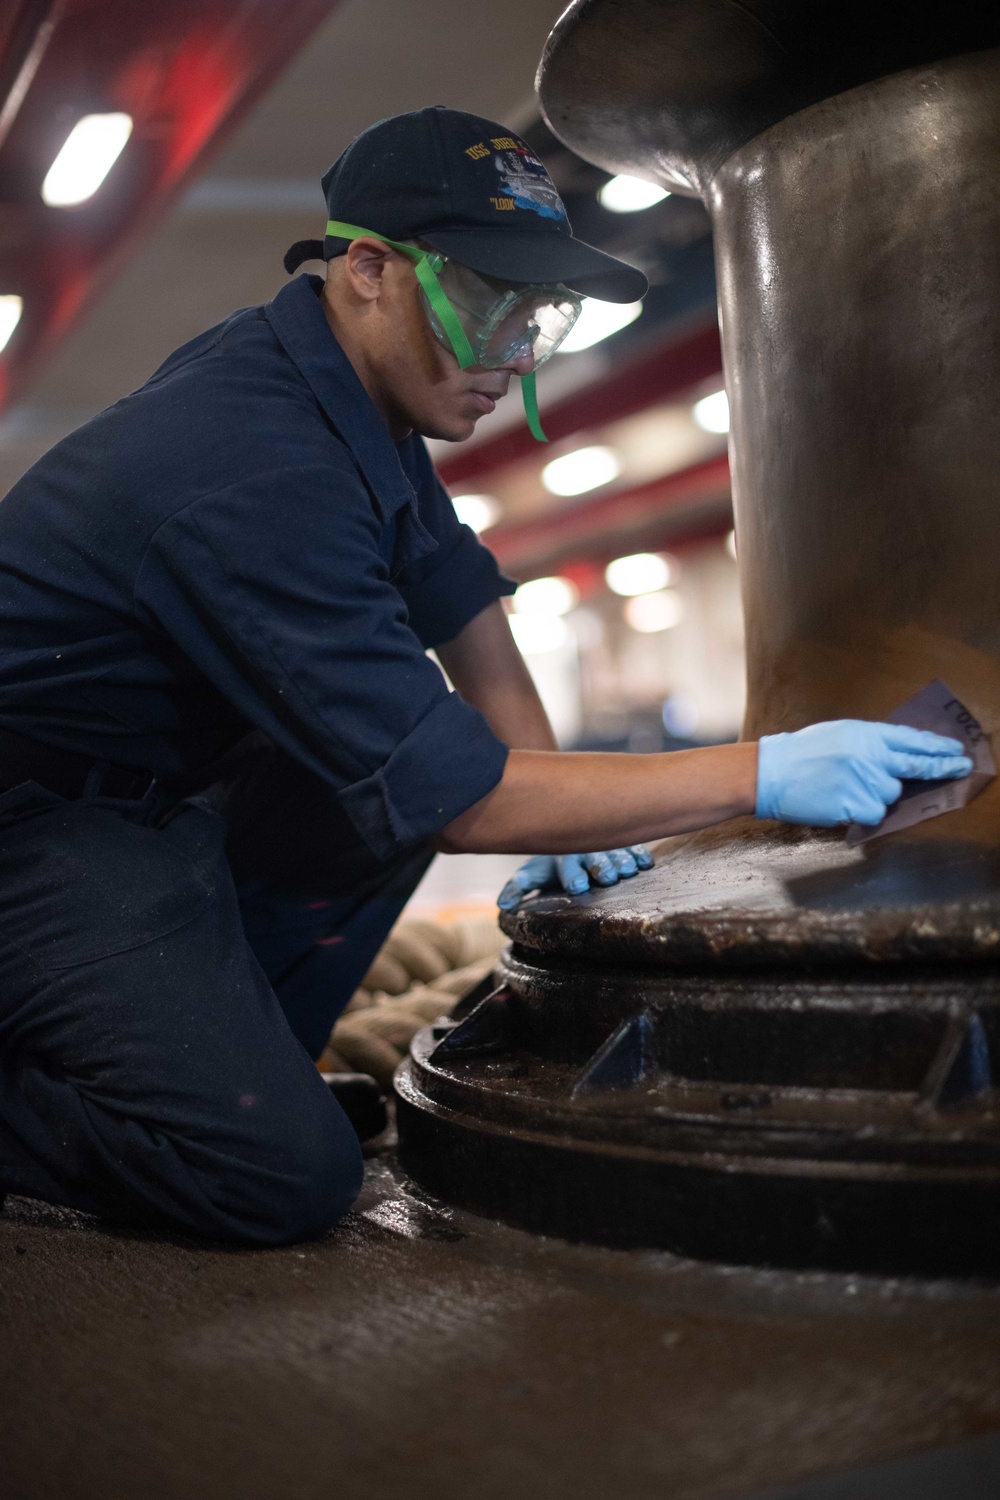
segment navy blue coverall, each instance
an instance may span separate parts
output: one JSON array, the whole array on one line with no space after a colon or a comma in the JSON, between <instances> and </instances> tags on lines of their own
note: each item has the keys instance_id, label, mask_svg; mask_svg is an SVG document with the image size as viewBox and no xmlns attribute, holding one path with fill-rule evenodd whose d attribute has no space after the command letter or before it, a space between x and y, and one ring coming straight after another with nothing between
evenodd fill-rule
<instances>
[{"instance_id":1,"label":"navy blue coverall","mask_svg":"<svg viewBox=\"0 0 1000 1500\"><path fill-rule=\"evenodd\" d=\"M418 436L395 444L325 321L317 278L298 277L268 305L242 311L177 351L144 386L56 445L0 504L0 728L113 765L148 769L158 780L148 795L127 802L101 795L99 763L82 797L69 800L32 781L0 789L0 1188L92 1211L259 1244L282 1243L324 1230L348 1207L360 1185L360 1153L354 1133L311 1062L429 861L429 839L498 783L508 752L476 710L450 691L425 649L452 638L485 607L512 588L473 533L459 523Z\"/></svg>"}]
</instances>

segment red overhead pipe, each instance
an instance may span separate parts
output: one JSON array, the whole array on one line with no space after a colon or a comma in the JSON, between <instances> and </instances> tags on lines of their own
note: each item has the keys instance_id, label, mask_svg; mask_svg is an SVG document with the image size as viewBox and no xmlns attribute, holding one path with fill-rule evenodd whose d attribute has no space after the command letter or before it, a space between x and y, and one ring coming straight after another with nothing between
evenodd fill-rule
<instances>
[{"instance_id":1,"label":"red overhead pipe","mask_svg":"<svg viewBox=\"0 0 1000 1500\"><path fill-rule=\"evenodd\" d=\"M609 493L606 497L518 524L497 525L483 537L502 566L518 576L528 577L542 565L552 566L562 558L603 547L611 551L611 537L616 551L622 536L652 528L662 522L665 530L685 512L690 511L693 529L704 530L706 506L727 504L730 496L730 474L727 455L721 455L682 471L629 489ZM709 530L721 530L721 521L716 517Z\"/></svg>"}]
</instances>

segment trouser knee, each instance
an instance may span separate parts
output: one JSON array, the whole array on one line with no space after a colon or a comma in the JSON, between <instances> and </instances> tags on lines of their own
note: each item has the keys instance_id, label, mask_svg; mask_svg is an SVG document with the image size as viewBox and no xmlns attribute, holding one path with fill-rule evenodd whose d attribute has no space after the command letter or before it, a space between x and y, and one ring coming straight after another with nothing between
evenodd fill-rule
<instances>
[{"instance_id":1,"label":"trouser knee","mask_svg":"<svg viewBox=\"0 0 1000 1500\"><path fill-rule=\"evenodd\" d=\"M345 1119L343 1131L310 1136L295 1143L286 1168L272 1175L265 1191L259 1193L254 1214L249 1225L258 1244L281 1245L318 1237L335 1227L351 1207L360 1192L363 1178L363 1161L359 1142L353 1130Z\"/></svg>"},{"instance_id":2,"label":"trouser knee","mask_svg":"<svg viewBox=\"0 0 1000 1500\"><path fill-rule=\"evenodd\" d=\"M324 1090L321 1107L295 1109L290 1101L288 1116L277 1128L245 1140L227 1154L229 1162L204 1194L202 1221L193 1226L204 1234L260 1247L279 1246L317 1237L334 1228L355 1201L363 1181L363 1160L358 1138L336 1101Z\"/></svg>"}]
</instances>

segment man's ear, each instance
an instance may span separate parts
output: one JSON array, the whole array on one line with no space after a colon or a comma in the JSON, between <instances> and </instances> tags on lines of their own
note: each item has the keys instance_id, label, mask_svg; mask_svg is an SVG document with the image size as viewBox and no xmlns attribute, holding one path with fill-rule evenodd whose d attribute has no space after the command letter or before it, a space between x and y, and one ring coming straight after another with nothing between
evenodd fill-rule
<instances>
[{"instance_id":1,"label":"man's ear","mask_svg":"<svg viewBox=\"0 0 1000 1500\"><path fill-rule=\"evenodd\" d=\"M382 284L386 266L393 253L391 247L374 237L359 237L351 242L344 258L344 274L354 294L364 301L373 302L377 300L382 290Z\"/></svg>"}]
</instances>

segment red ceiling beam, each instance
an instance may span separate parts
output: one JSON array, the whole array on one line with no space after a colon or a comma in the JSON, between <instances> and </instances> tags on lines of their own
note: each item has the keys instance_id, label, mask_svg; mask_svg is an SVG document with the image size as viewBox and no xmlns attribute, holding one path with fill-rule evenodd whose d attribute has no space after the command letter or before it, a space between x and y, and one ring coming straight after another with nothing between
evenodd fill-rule
<instances>
[{"instance_id":1,"label":"red ceiling beam","mask_svg":"<svg viewBox=\"0 0 1000 1500\"><path fill-rule=\"evenodd\" d=\"M0 359L0 406L6 405L65 334L100 288L134 249L138 236L158 218L332 10L337 0L201 0L62 0L57 6L37 0L0 0L0 126L7 136L0 145L0 291L24 297L23 320ZM135 128L124 152L93 199L73 208L47 207L40 198L41 181L76 121L86 113L124 111L132 116Z\"/></svg>"},{"instance_id":2,"label":"red ceiling beam","mask_svg":"<svg viewBox=\"0 0 1000 1500\"><path fill-rule=\"evenodd\" d=\"M676 531L688 511L694 530L704 530L706 508L716 505L721 509L730 502L731 486L728 458L722 455L688 469L630 489L610 493L606 497L522 523L495 526L484 537L500 564L522 579L544 567L556 566L561 558L604 550L610 554L620 552L623 537L655 527Z\"/></svg>"},{"instance_id":3,"label":"red ceiling beam","mask_svg":"<svg viewBox=\"0 0 1000 1500\"><path fill-rule=\"evenodd\" d=\"M722 364L718 326L715 320L682 337L648 350L611 374L545 408L542 422L551 444L584 430L614 422L676 395L721 372ZM506 465L539 453L539 448L524 423L520 423L441 462L438 466L442 478L453 492Z\"/></svg>"}]
</instances>

